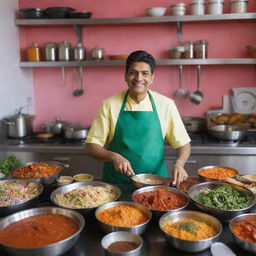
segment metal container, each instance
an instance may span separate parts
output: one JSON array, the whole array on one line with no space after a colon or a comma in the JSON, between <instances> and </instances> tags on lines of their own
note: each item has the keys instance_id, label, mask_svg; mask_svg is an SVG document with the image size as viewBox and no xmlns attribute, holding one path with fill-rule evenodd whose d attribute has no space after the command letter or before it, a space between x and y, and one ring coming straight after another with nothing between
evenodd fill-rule
<instances>
[{"instance_id":1,"label":"metal container","mask_svg":"<svg viewBox=\"0 0 256 256\"><path fill-rule=\"evenodd\" d=\"M61 168L62 170L62 171L56 174L49 176L42 177L38 178L33 178L25 179L27 178L21 179L23 178L19 178L17 179L27 180L32 180L36 182L40 183L44 185L48 185L51 184L57 180L60 176L61 175L63 175L63 171L70 166L67 164L63 164L59 162L49 161L41 161L41 163L45 163L51 165L55 165ZM14 171L18 168L20 168L28 166L39 162L29 162L23 165L19 166L13 170L11 176L16 179L18 178L12 175Z\"/></svg>"},{"instance_id":2,"label":"metal container","mask_svg":"<svg viewBox=\"0 0 256 256\"><path fill-rule=\"evenodd\" d=\"M213 137L219 140L224 141L238 141L242 139L246 134L246 130L241 127L233 125L216 125L208 127L208 133Z\"/></svg>"},{"instance_id":3,"label":"metal container","mask_svg":"<svg viewBox=\"0 0 256 256\"><path fill-rule=\"evenodd\" d=\"M194 42L194 52L195 58L206 59L208 56L208 42L205 40L199 40Z\"/></svg>"},{"instance_id":4,"label":"metal container","mask_svg":"<svg viewBox=\"0 0 256 256\"><path fill-rule=\"evenodd\" d=\"M187 131L188 132L201 132L205 131L206 125L206 119L201 117L196 117L190 116L192 117L182 117L182 120Z\"/></svg>"},{"instance_id":5,"label":"metal container","mask_svg":"<svg viewBox=\"0 0 256 256\"><path fill-rule=\"evenodd\" d=\"M224 0L209 0L208 5L208 10L209 14L216 15L218 15L223 14Z\"/></svg>"},{"instance_id":6,"label":"metal container","mask_svg":"<svg viewBox=\"0 0 256 256\"><path fill-rule=\"evenodd\" d=\"M26 136L32 134L33 130L33 121L35 118L35 116L30 115L26 114L22 114L20 109L16 115L7 117L5 119L6 126L6 130L7 136L14 138L21 138Z\"/></svg>"},{"instance_id":7,"label":"metal container","mask_svg":"<svg viewBox=\"0 0 256 256\"><path fill-rule=\"evenodd\" d=\"M45 48L45 60L48 61L57 61L58 57L57 59L57 47L56 43L52 42L47 42L47 44L46 42L44 46Z\"/></svg>"},{"instance_id":8,"label":"metal container","mask_svg":"<svg viewBox=\"0 0 256 256\"><path fill-rule=\"evenodd\" d=\"M64 132L65 126L66 128L69 124L67 123L69 122L63 121L58 117L56 117L55 122L52 122L51 127L52 133L54 133L56 135L62 135Z\"/></svg>"},{"instance_id":9,"label":"metal container","mask_svg":"<svg viewBox=\"0 0 256 256\"><path fill-rule=\"evenodd\" d=\"M89 181L87 182L77 182L60 187L54 190L51 194L50 198L53 203L59 207L63 207L61 208L76 210L82 214L89 214L93 212L99 206L93 207L89 207L85 208L85 207L78 208L66 207L61 205L56 202L56 198L55 200L57 194L67 193L70 192L75 189L90 185L91 186L98 186L107 187L111 189L116 194L116 198L115 196L114 201L118 199L119 198L121 194L121 190L116 186L103 182L93 181Z\"/></svg>"},{"instance_id":10,"label":"metal container","mask_svg":"<svg viewBox=\"0 0 256 256\"><path fill-rule=\"evenodd\" d=\"M230 0L230 13L245 13L247 12L248 4L248 0Z\"/></svg>"},{"instance_id":11,"label":"metal container","mask_svg":"<svg viewBox=\"0 0 256 256\"><path fill-rule=\"evenodd\" d=\"M133 192L132 196L132 200L135 202L136 202L135 197L135 195L146 192L155 191L160 189L164 189L170 191L170 192L178 194L182 196L186 199L186 203L182 206L180 208L165 210L150 209L152 212L153 216L157 218L161 217L164 213L169 212L173 212L177 211L182 210L188 206L190 200L186 193L185 193L181 191L176 188L174 188L166 186L146 186L148 187L144 187L140 188Z\"/></svg>"},{"instance_id":12,"label":"metal container","mask_svg":"<svg viewBox=\"0 0 256 256\"><path fill-rule=\"evenodd\" d=\"M180 212L175 212L173 213L169 212L164 215L160 218L159 223L160 228L165 235L166 238L170 245L182 251L193 253L200 252L209 248L212 244L213 243L217 241L219 237L222 232L222 224L217 219L210 215L201 212L193 211L178 211ZM197 221L205 223L212 227L218 233L214 236L206 239L196 241L192 241L180 239L173 236L167 233L163 230L163 226L169 223L172 223L177 222L184 219L190 219L197 220Z\"/></svg>"},{"instance_id":13,"label":"metal container","mask_svg":"<svg viewBox=\"0 0 256 256\"><path fill-rule=\"evenodd\" d=\"M71 60L71 43L66 41L64 41L59 44L58 52L58 56L60 61L67 61Z\"/></svg>"},{"instance_id":14,"label":"metal container","mask_svg":"<svg viewBox=\"0 0 256 256\"><path fill-rule=\"evenodd\" d=\"M188 192L188 195L194 204L201 210L214 216L220 220L223 221L228 221L237 216L244 213L248 212L254 205L256 201L256 199L254 193L250 190L246 188L243 188L239 186L229 184L224 182L217 181L213 181L211 182L206 182L198 184L195 185L190 188ZM249 196L250 200L250 205L247 207L242 209L230 210L226 210L207 206L197 201L197 196L200 191L205 190L210 190L216 188L220 186L229 186L242 193L245 195Z\"/></svg>"},{"instance_id":15,"label":"metal container","mask_svg":"<svg viewBox=\"0 0 256 256\"><path fill-rule=\"evenodd\" d=\"M138 235L134 234L130 232L122 231L116 231L118 232L113 232L104 236L101 241L101 245L104 249L105 251L105 255L110 256L140 256L142 252L141 252L143 244L143 239ZM108 249L111 244L119 241L124 241L133 242L137 244L137 248L134 249L126 252L114 252Z\"/></svg>"},{"instance_id":16,"label":"metal container","mask_svg":"<svg viewBox=\"0 0 256 256\"><path fill-rule=\"evenodd\" d=\"M77 232L65 239L58 242L54 243L44 246L32 248L22 248L10 246L1 243L1 245L9 254L17 256L48 256L48 255L52 256L56 256L61 255L70 250L74 246L77 241L84 226L85 221L83 217L78 213L74 211L55 207L43 207L39 208L36 208L23 211L13 214L5 218L1 219L0 224L0 232L6 227L17 221L23 220L25 218L42 214L58 214L66 216L72 219L78 224L79 228Z\"/></svg>"},{"instance_id":17,"label":"metal container","mask_svg":"<svg viewBox=\"0 0 256 256\"><path fill-rule=\"evenodd\" d=\"M174 4L170 6L171 8L171 14L175 16L181 16L185 15L186 11L186 4L184 3L177 3L179 4Z\"/></svg>"},{"instance_id":18,"label":"metal container","mask_svg":"<svg viewBox=\"0 0 256 256\"><path fill-rule=\"evenodd\" d=\"M107 233L115 231L128 231L133 233L139 235L145 232L145 231L148 226L151 219L152 215L151 211L146 207L140 204L134 202L122 201L117 201L119 202L114 202L108 203L99 207L95 212L95 216L100 225L105 232ZM112 208L117 206L127 206L134 207L142 211L146 214L147 214L148 218L144 223L137 225L129 227L125 227L115 226L102 222L98 217L98 214L104 211L104 210Z\"/></svg>"},{"instance_id":19,"label":"metal container","mask_svg":"<svg viewBox=\"0 0 256 256\"><path fill-rule=\"evenodd\" d=\"M91 54L91 58L94 60L99 60L104 59L104 49L97 46L96 47L92 49Z\"/></svg>"},{"instance_id":20,"label":"metal container","mask_svg":"<svg viewBox=\"0 0 256 256\"><path fill-rule=\"evenodd\" d=\"M36 187L37 185L38 193L34 197L28 200L25 200L21 202L17 202L16 204L5 206L0 206L0 217L3 217L14 213L19 211L31 208L37 206L39 196L40 196L43 191L43 187L40 183L30 180L31 181L16 179L8 179L4 180L1 180L0 183L0 189L2 184L10 182L14 182L18 184L22 184L27 183L35 184ZM10 190L9 191L11 197L12 195L12 194Z\"/></svg>"},{"instance_id":21,"label":"metal container","mask_svg":"<svg viewBox=\"0 0 256 256\"><path fill-rule=\"evenodd\" d=\"M86 139L89 129L90 128L78 127L65 127L64 130L64 137L67 139L79 140L83 140Z\"/></svg>"},{"instance_id":22,"label":"metal container","mask_svg":"<svg viewBox=\"0 0 256 256\"><path fill-rule=\"evenodd\" d=\"M256 254L256 244L251 243L242 239L235 234L233 230L233 226L236 221L245 221L245 223L247 219L251 219L256 221L256 213L250 213L248 214L243 214L238 216L231 220L229 224L229 228L232 234L233 239L238 246L247 251L251 253ZM252 230L251 232L253 232Z\"/></svg>"},{"instance_id":23,"label":"metal container","mask_svg":"<svg viewBox=\"0 0 256 256\"><path fill-rule=\"evenodd\" d=\"M74 60L79 61L84 60L86 58L85 49L82 44L82 43L79 42L75 48L74 46L73 52L73 56Z\"/></svg>"},{"instance_id":24,"label":"metal container","mask_svg":"<svg viewBox=\"0 0 256 256\"><path fill-rule=\"evenodd\" d=\"M152 174L139 174L131 176L132 184L137 188L145 187L148 186L159 185L163 185L167 183L168 181L168 179L164 177L158 175Z\"/></svg>"},{"instance_id":25,"label":"metal container","mask_svg":"<svg viewBox=\"0 0 256 256\"><path fill-rule=\"evenodd\" d=\"M37 8L24 8L19 10L21 14L22 18L29 19L40 19L45 18L46 14L46 13L45 9Z\"/></svg>"}]
</instances>

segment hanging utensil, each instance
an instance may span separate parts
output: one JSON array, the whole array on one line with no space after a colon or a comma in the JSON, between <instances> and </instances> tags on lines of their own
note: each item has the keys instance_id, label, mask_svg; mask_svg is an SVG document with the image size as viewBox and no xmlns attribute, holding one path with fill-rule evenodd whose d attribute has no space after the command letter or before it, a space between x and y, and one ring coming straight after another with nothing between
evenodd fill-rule
<instances>
[{"instance_id":1,"label":"hanging utensil","mask_svg":"<svg viewBox=\"0 0 256 256\"><path fill-rule=\"evenodd\" d=\"M80 96L84 94L83 85L83 66L81 66L77 68L79 74L80 88L79 88L74 91L73 92L73 96L78 97L76 96Z\"/></svg>"},{"instance_id":2,"label":"hanging utensil","mask_svg":"<svg viewBox=\"0 0 256 256\"><path fill-rule=\"evenodd\" d=\"M197 90L193 93L190 94L190 99L192 103L196 104L200 104L203 98L203 94L200 90L200 82L201 70L201 66L199 65L197 65Z\"/></svg>"},{"instance_id":3,"label":"hanging utensil","mask_svg":"<svg viewBox=\"0 0 256 256\"><path fill-rule=\"evenodd\" d=\"M186 98L188 96L188 92L186 90L182 89L182 82L183 70L183 66L181 65L179 65L179 87L174 93L174 97L182 99L180 98Z\"/></svg>"},{"instance_id":4,"label":"hanging utensil","mask_svg":"<svg viewBox=\"0 0 256 256\"><path fill-rule=\"evenodd\" d=\"M65 67L63 66L62 65L61 70L62 84L64 87L66 79L65 71Z\"/></svg>"}]
</instances>

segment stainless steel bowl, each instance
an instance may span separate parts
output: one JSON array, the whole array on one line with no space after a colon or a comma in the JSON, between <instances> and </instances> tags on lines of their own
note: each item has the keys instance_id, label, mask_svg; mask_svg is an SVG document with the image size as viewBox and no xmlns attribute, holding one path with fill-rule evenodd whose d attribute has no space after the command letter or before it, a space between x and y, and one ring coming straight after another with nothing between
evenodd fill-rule
<instances>
[{"instance_id":1,"label":"stainless steel bowl","mask_svg":"<svg viewBox=\"0 0 256 256\"><path fill-rule=\"evenodd\" d=\"M118 232L113 232L104 236L101 241L101 245L104 249L105 251L105 255L112 256L139 256L141 255L141 251L143 244L143 240L140 236L130 232L124 231L116 231ZM111 244L119 241L127 241L136 243L139 246L135 249L127 252L119 252L119 253L111 251L108 248Z\"/></svg>"},{"instance_id":2,"label":"stainless steel bowl","mask_svg":"<svg viewBox=\"0 0 256 256\"><path fill-rule=\"evenodd\" d=\"M256 254L256 243L254 243L254 244L244 240L236 235L233 230L233 226L236 221L244 221L249 218L253 218L256 222L256 213L249 213L247 214L243 214L236 217L232 219L230 223L229 222L229 227L232 234L232 236L234 240L237 244L240 247L249 252Z\"/></svg>"},{"instance_id":3,"label":"stainless steel bowl","mask_svg":"<svg viewBox=\"0 0 256 256\"><path fill-rule=\"evenodd\" d=\"M128 231L139 235L143 233L146 229L151 219L152 215L151 211L146 207L140 204L132 202L120 201L118 202L114 202L108 203L99 207L95 212L95 216L100 225L105 232L107 233L115 231ZM98 218L98 214L105 210L116 206L121 206L119 205L135 207L139 209L148 215L148 217L147 221L141 224L135 226L129 227L122 227L114 226L107 224L103 222Z\"/></svg>"},{"instance_id":4,"label":"stainless steel bowl","mask_svg":"<svg viewBox=\"0 0 256 256\"><path fill-rule=\"evenodd\" d=\"M232 178L238 175L239 173L239 171L233 168L220 166L204 166L197 170L197 173L200 179L205 182L218 181L218 179L214 179L205 177L200 174L200 171L205 169L220 168L225 168L230 169L236 172L236 174L234 176L230 176L230 178L233 177Z\"/></svg>"},{"instance_id":5,"label":"stainless steel bowl","mask_svg":"<svg viewBox=\"0 0 256 256\"><path fill-rule=\"evenodd\" d=\"M4 218L0 222L0 231L6 227L14 222L19 221L28 217L43 214L58 214L66 216L76 221L79 225L79 229L76 233L69 237L65 239L55 243L48 245L40 247L34 248L21 248L9 246L5 244L0 243L5 250L12 255L19 256L55 256L60 255L66 252L72 248L75 244L79 237L82 230L84 226L84 218L78 213L74 211L53 207L43 207L41 208L36 208L23 211L16 213Z\"/></svg>"},{"instance_id":6,"label":"stainless steel bowl","mask_svg":"<svg viewBox=\"0 0 256 256\"><path fill-rule=\"evenodd\" d=\"M38 201L39 196L40 196L43 191L43 186L40 184L34 181L29 181L31 182L35 184L38 188L38 194L32 198L28 200L12 205L8 206L0 206L0 217L3 217L19 211L31 208L36 206ZM0 183L0 187L1 189L1 184L9 182L15 182L24 183L29 182L26 180L27 181L16 179L8 179L6 180L1 180ZM0 194L0 198L1 200L1 196Z\"/></svg>"},{"instance_id":7,"label":"stainless steel bowl","mask_svg":"<svg viewBox=\"0 0 256 256\"><path fill-rule=\"evenodd\" d=\"M150 186L163 185L167 182L168 182L167 178L158 175L152 174L139 174L131 176L132 184L137 188L145 187L146 186Z\"/></svg>"},{"instance_id":8,"label":"stainless steel bowl","mask_svg":"<svg viewBox=\"0 0 256 256\"><path fill-rule=\"evenodd\" d=\"M169 191L183 196L186 200L186 204L185 204L181 207L176 209L162 210L150 209L152 212L153 216L157 218L161 217L164 213L169 212L173 212L178 211L184 209L188 205L190 200L187 194L175 188L164 186L148 186L146 187L140 188L133 192L132 196L132 200L135 202L136 202L134 198L135 196L135 195L146 192L155 191L161 189L165 189Z\"/></svg>"},{"instance_id":9,"label":"stainless steel bowl","mask_svg":"<svg viewBox=\"0 0 256 256\"><path fill-rule=\"evenodd\" d=\"M215 218L207 214L195 211L178 211L180 212L175 212L173 213L169 212L165 214L160 218L159 223L160 228L165 235L166 238L170 245L182 251L188 252L190 253L194 253L202 251L210 247L212 243L217 241L218 238L222 231L222 226L220 222ZM187 218L203 222L207 224L213 228L217 233L216 235L207 239L205 239L197 241L193 241L183 240L170 235L163 230L163 226L168 223L172 222L176 222L181 220L184 219L189 219Z\"/></svg>"},{"instance_id":10,"label":"stainless steel bowl","mask_svg":"<svg viewBox=\"0 0 256 256\"><path fill-rule=\"evenodd\" d=\"M121 190L116 186L103 182L93 181L89 181L91 182L77 182L60 187L54 190L51 194L50 198L53 203L58 206L66 209L70 209L79 211L81 214L85 214L93 212L98 206L94 207L86 208L72 208L66 207L61 205L56 202L55 198L57 194L67 193L75 189L85 186L89 185L92 186L98 186L109 187L116 195L114 201L118 199L119 198L121 194Z\"/></svg>"},{"instance_id":11,"label":"stainless steel bowl","mask_svg":"<svg viewBox=\"0 0 256 256\"><path fill-rule=\"evenodd\" d=\"M30 178L28 179L40 183L44 185L48 185L51 184L57 180L61 175L63 175L64 170L70 166L68 164L64 164L59 162L49 161L40 161L41 163L45 163L51 165L55 165L61 168L62 170L62 171L56 174L49 176L37 178ZM25 180L29 180L27 179L25 178L18 178L12 175L15 170L19 168L25 167L39 162L29 162L27 163L19 166L12 171L11 176L16 179Z\"/></svg>"},{"instance_id":12,"label":"stainless steel bowl","mask_svg":"<svg viewBox=\"0 0 256 256\"><path fill-rule=\"evenodd\" d=\"M253 192L248 189L222 182L214 181L216 182L208 182L197 184L191 187L188 192L188 195L192 201L199 209L212 215L223 221L228 221L235 217L248 211L253 207L256 201L255 194L254 196ZM251 205L247 207L242 209L232 210L227 210L216 208L206 206L196 200L196 198L200 191L209 189L213 189L223 185L232 187L233 188L250 197L251 201Z\"/></svg>"},{"instance_id":13,"label":"stainless steel bowl","mask_svg":"<svg viewBox=\"0 0 256 256\"><path fill-rule=\"evenodd\" d=\"M242 139L246 134L246 130L243 128L239 126L231 125L216 125L208 127L208 133L213 137L220 140L227 141L238 141Z\"/></svg>"}]
</instances>

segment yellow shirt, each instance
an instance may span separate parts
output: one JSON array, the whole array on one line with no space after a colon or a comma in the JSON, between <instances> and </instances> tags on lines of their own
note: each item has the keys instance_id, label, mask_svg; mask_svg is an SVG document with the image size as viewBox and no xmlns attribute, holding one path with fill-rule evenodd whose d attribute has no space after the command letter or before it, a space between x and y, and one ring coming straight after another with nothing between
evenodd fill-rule
<instances>
[{"instance_id":1,"label":"yellow shirt","mask_svg":"<svg viewBox=\"0 0 256 256\"><path fill-rule=\"evenodd\" d=\"M163 139L169 140L168 141L174 149L178 148L190 142L190 139L187 133L180 116L175 104L174 101L165 96L158 93L150 90L150 92L154 100L159 118L161 126ZM87 136L86 143L95 143L103 146L107 143L110 143L113 138L117 121L121 107L126 91L123 91L119 93L114 95L109 98L105 99L102 103L89 132ZM153 111L151 102L148 94L138 105L128 94L125 110L130 111Z\"/></svg>"}]
</instances>

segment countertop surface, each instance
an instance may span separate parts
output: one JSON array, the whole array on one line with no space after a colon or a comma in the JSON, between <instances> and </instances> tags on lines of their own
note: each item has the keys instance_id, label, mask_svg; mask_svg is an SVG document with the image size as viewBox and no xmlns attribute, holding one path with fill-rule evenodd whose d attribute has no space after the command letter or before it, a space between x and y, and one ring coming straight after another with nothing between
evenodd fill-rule
<instances>
[{"instance_id":1,"label":"countertop surface","mask_svg":"<svg viewBox=\"0 0 256 256\"><path fill-rule=\"evenodd\" d=\"M158 220L154 216L150 222L149 226L146 230L141 236L144 242L142 256L189 256L210 256L211 254L210 249L197 253L191 253L183 252L169 245L162 232L159 227ZM85 226L77 242L74 247L62 256L99 256L104 255L104 251L101 246L101 240L105 234L100 227L95 219L94 214L84 215L85 221ZM239 256L251 256L254 254L251 254L238 247L233 240L229 228L228 223L222 223L223 227L223 231L218 240L219 241L224 243L228 246ZM130 186L124 185L126 186L119 186L122 190L122 195L120 200L124 201L131 201L131 195L134 190L135 189ZM42 202L37 206L48 206L52 204L48 201ZM190 204L187 208L187 210L197 210L194 205ZM8 254L0 247L0 255L7 256Z\"/></svg>"}]
</instances>

